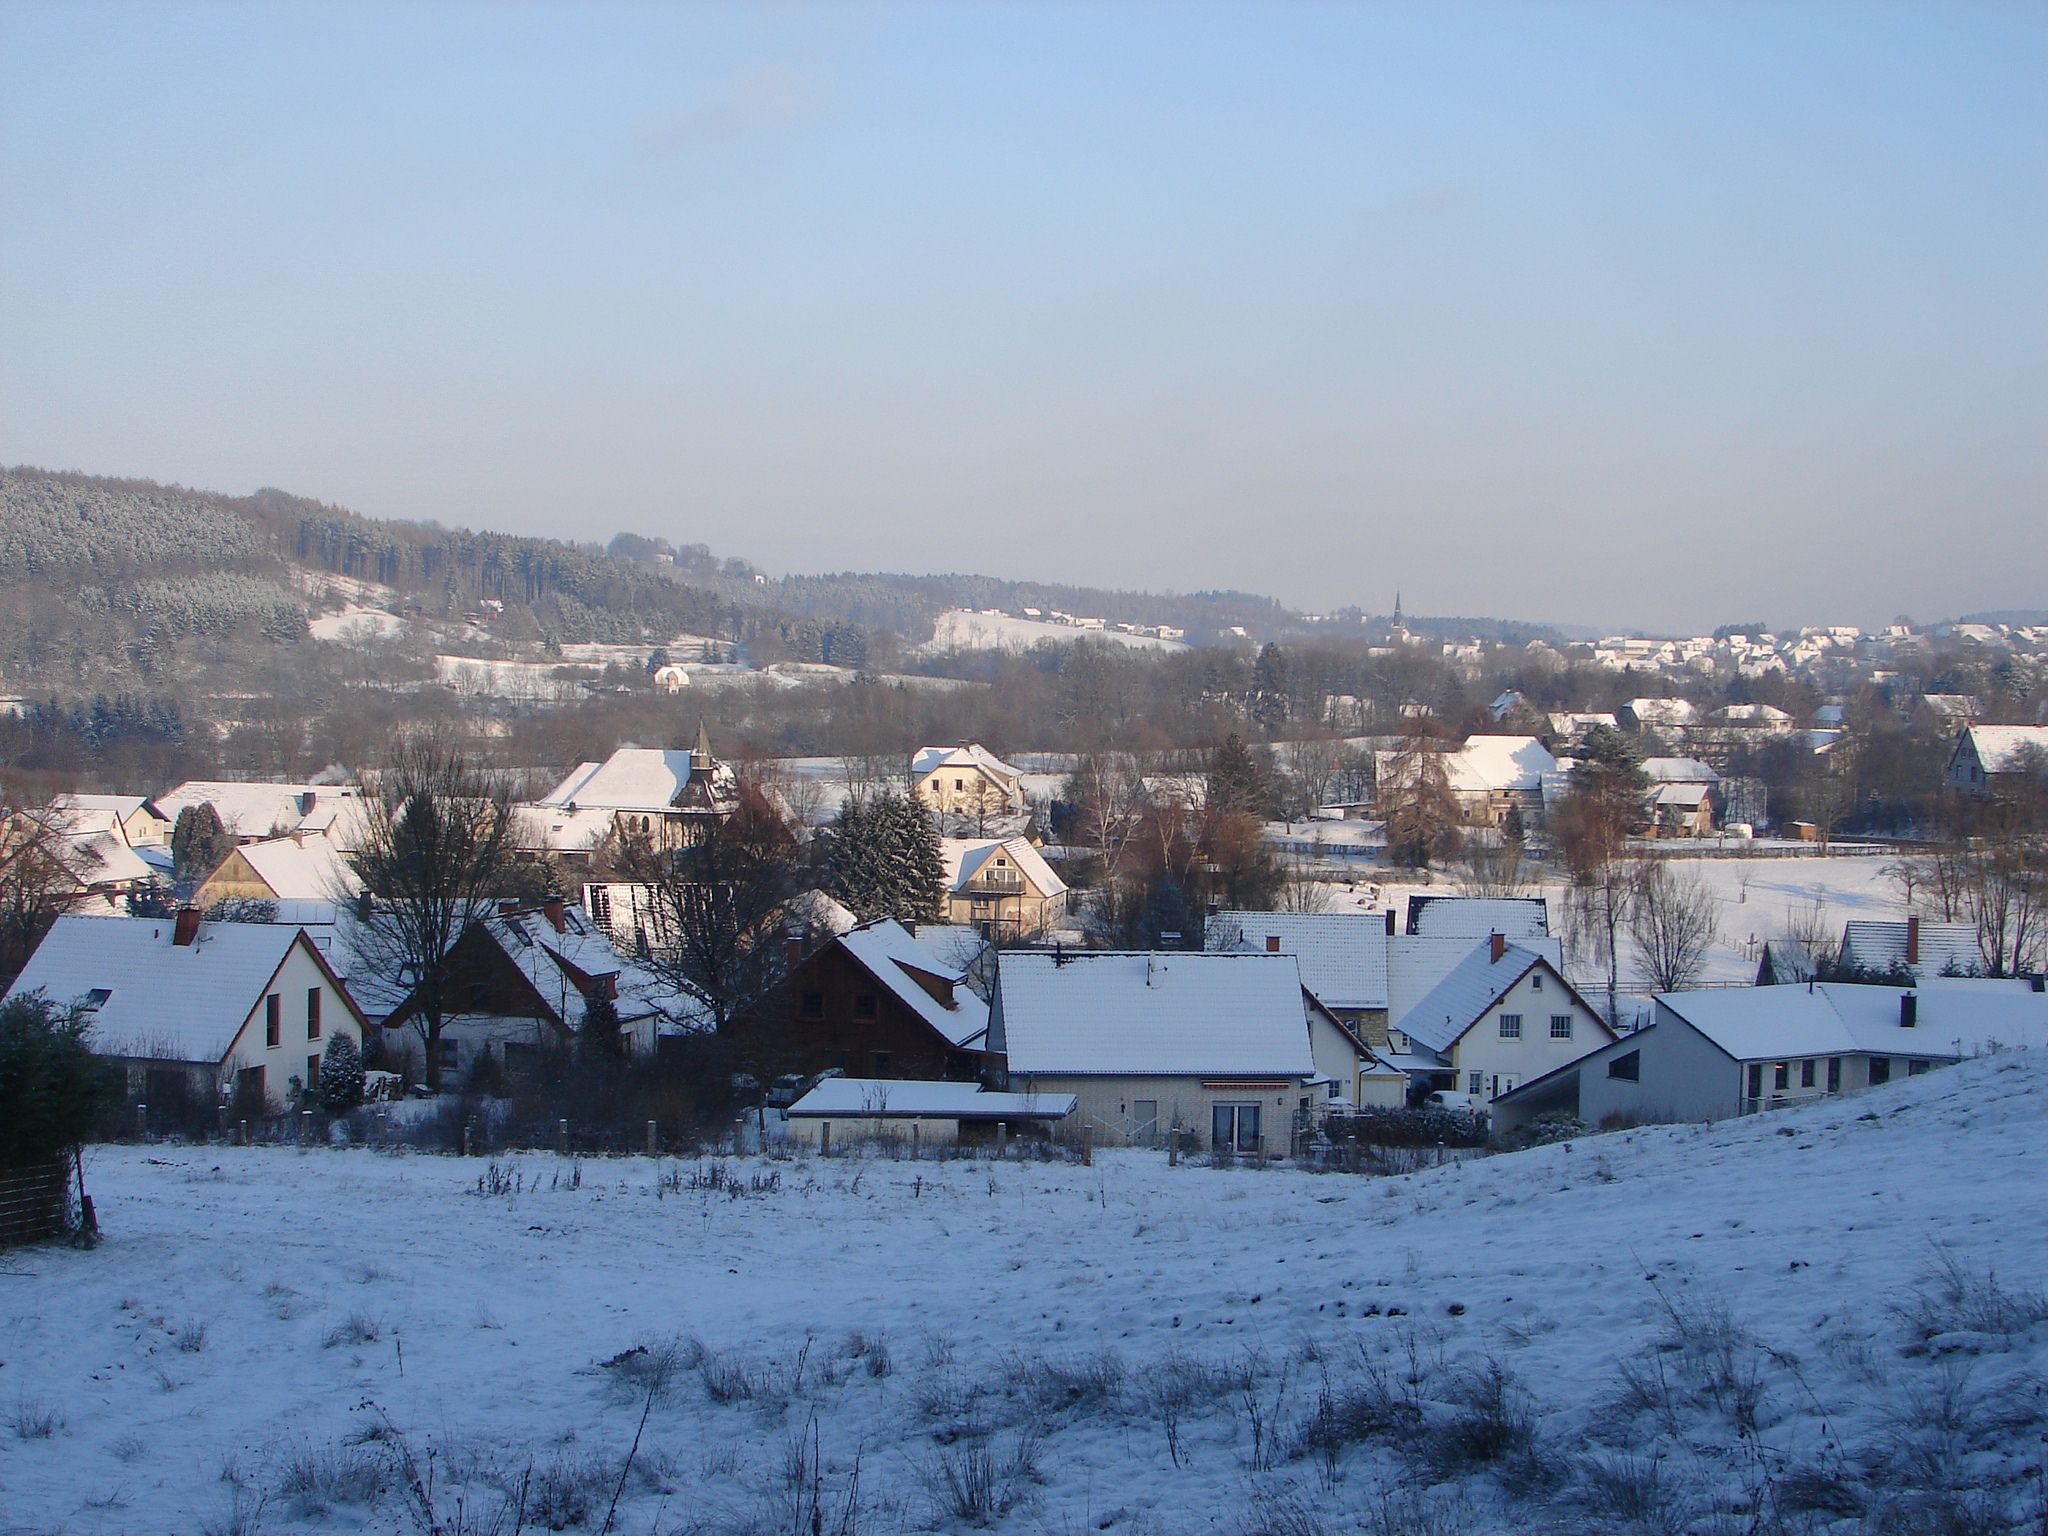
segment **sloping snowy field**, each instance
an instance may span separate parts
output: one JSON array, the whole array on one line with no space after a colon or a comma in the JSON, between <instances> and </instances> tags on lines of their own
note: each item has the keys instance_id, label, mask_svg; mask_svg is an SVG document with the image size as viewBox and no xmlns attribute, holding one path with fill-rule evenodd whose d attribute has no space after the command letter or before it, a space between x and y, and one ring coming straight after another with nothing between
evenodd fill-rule
<instances>
[{"instance_id":1,"label":"sloping snowy field","mask_svg":"<svg viewBox=\"0 0 2048 1536\"><path fill-rule=\"evenodd\" d=\"M2048 1315L2035 1290L2048 1240L2048 1061L1993 1057L1846 1100L1718 1126L1639 1130L1389 1178L1190 1165L1136 1152L1098 1156L1095 1166L865 1160L708 1162L477 1160L325 1150L102 1148L87 1169L109 1238L96 1252L40 1248L0 1258L0 1529L11 1531L499 1530L582 1529L625 1531L1277 1532L2039 1530L1949 1517L2041 1518Z\"/></svg>"}]
</instances>

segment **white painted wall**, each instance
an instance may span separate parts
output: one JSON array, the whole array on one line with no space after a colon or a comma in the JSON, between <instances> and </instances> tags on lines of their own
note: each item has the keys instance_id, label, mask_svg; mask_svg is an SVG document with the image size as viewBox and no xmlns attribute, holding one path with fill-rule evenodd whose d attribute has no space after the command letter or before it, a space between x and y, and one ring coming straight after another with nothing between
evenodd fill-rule
<instances>
[{"instance_id":1,"label":"white painted wall","mask_svg":"<svg viewBox=\"0 0 2048 1536\"><path fill-rule=\"evenodd\" d=\"M1456 1092L1477 1092L1488 1098L1570 1063L1613 1037L1601 1019L1588 1007L1577 1001L1556 975L1538 967L1522 979L1454 1044L1449 1056L1458 1073ZM1520 1038L1507 1039L1500 1036L1501 1015L1519 1015L1522 1021ZM1570 1037L1554 1039L1549 1031L1553 1014L1571 1018ZM1472 1073L1479 1073L1479 1088L1472 1087Z\"/></svg>"},{"instance_id":2,"label":"white painted wall","mask_svg":"<svg viewBox=\"0 0 2048 1536\"><path fill-rule=\"evenodd\" d=\"M303 944L294 944L265 995L276 993L280 998L280 1045L266 1046L266 1009L263 996L256 999L224 1061L227 1085L232 1089L234 1074L243 1068L260 1065L265 1068L265 1093L283 1103L291 1076L307 1081L308 1058L320 1056L335 1034L347 1034L361 1045L360 1031L344 997ZM308 1040L308 989L321 989L321 1038Z\"/></svg>"}]
</instances>

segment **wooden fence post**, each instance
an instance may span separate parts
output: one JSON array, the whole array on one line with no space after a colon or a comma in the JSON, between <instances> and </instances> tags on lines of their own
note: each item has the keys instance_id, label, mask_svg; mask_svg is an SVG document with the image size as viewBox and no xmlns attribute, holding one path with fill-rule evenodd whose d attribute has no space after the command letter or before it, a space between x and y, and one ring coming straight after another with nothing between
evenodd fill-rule
<instances>
[{"instance_id":1,"label":"wooden fence post","mask_svg":"<svg viewBox=\"0 0 2048 1536\"><path fill-rule=\"evenodd\" d=\"M1083 1128L1081 1150L1082 1154L1081 1161L1083 1166L1092 1166L1093 1131L1091 1126Z\"/></svg>"},{"instance_id":2,"label":"wooden fence post","mask_svg":"<svg viewBox=\"0 0 2048 1536\"><path fill-rule=\"evenodd\" d=\"M646 1155L653 1156L658 1154L658 1140L657 1121L649 1118L646 1122L645 1131L645 1147Z\"/></svg>"},{"instance_id":3,"label":"wooden fence post","mask_svg":"<svg viewBox=\"0 0 2048 1536\"><path fill-rule=\"evenodd\" d=\"M831 1123L827 1121L820 1121L820 1132L819 1157L824 1158L830 1157L831 1131Z\"/></svg>"},{"instance_id":4,"label":"wooden fence post","mask_svg":"<svg viewBox=\"0 0 2048 1536\"><path fill-rule=\"evenodd\" d=\"M1181 1131L1178 1125L1170 1127L1168 1140L1169 1152L1169 1167L1177 1167L1180 1160L1181 1138Z\"/></svg>"},{"instance_id":5,"label":"wooden fence post","mask_svg":"<svg viewBox=\"0 0 2048 1536\"><path fill-rule=\"evenodd\" d=\"M248 1146L250 1141L249 1123L247 1119L240 1119L237 1123L237 1145Z\"/></svg>"},{"instance_id":6,"label":"wooden fence post","mask_svg":"<svg viewBox=\"0 0 2048 1536\"><path fill-rule=\"evenodd\" d=\"M920 1159L921 1143L921 1122L912 1121L912 1146L911 1157L914 1162Z\"/></svg>"},{"instance_id":7,"label":"wooden fence post","mask_svg":"<svg viewBox=\"0 0 2048 1536\"><path fill-rule=\"evenodd\" d=\"M299 1119L298 1144L303 1147L309 1144L311 1133L311 1123L313 1116L311 1111L301 1111Z\"/></svg>"},{"instance_id":8,"label":"wooden fence post","mask_svg":"<svg viewBox=\"0 0 2048 1536\"><path fill-rule=\"evenodd\" d=\"M147 1140L147 1103L137 1103L135 1107L135 1132L138 1140Z\"/></svg>"},{"instance_id":9,"label":"wooden fence post","mask_svg":"<svg viewBox=\"0 0 2048 1536\"><path fill-rule=\"evenodd\" d=\"M568 1122L567 1118L560 1118L557 1124L557 1154L566 1157L568 1150Z\"/></svg>"},{"instance_id":10,"label":"wooden fence post","mask_svg":"<svg viewBox=\"0 0 2048 1536\"><path fill-rule=\"evenodd\" d=\"M997 1156L999 1160L1007 1160L1008 1140L1008 1129L1007 1122L999 1121L997 1125Z\"/></svg>"}]
</instances>

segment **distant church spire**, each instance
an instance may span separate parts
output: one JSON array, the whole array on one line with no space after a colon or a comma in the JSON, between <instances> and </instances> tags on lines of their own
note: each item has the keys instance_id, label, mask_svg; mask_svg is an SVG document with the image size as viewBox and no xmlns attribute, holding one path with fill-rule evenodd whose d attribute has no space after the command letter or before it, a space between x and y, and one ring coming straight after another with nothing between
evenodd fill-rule
<instances>
[{"instance_id":1,"label":"distant church spire","mask_svg":"<svg viewBox=\"0 0 2048 1536\"><path fill-rule=\"evenodd\" d=\"M1396 600L1390 625L1390 636L1397 640L1407 640L1408 630L1404 619L1401 592L1397 589Z\"/></svg>"}]
</instances>

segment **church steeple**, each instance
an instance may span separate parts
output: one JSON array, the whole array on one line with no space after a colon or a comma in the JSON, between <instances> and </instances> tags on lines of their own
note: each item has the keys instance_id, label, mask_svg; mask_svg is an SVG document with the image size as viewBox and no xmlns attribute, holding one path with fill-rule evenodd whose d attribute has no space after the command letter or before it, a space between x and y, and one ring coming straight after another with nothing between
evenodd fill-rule
<instances>
[{"instance_id":1,"label":"church steeple","mask_svg":"<svg viewBox=\"0 0 2048 1536\"><path fill-rule=\"evenodd\" d=\"M1397 588L1396 600L1389 628L1391 637L1395 640L1404 642L1410 637L1404 620L1401 594Z\"/></svg>"},{"instance_id":2,"label":"church steeple","mask_svg":"<svg viewBox=\"0 0 2048 1536\"><path fill-rule=\"evenodd\" d=\"M691 755L691 770L693 775L708 773L711 769L713 760L706 725L700 716L699 730Z\"/></svg>"}]
</instances>

